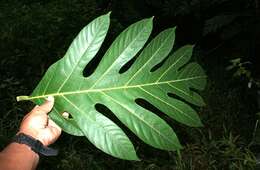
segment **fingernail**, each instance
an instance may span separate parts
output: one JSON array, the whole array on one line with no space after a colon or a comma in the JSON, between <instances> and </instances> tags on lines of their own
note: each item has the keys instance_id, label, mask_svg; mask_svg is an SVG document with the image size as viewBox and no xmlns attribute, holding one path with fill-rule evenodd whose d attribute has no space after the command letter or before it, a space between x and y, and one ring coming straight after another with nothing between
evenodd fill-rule
<instances>
[{"instance_id":1,"label":"fingernail","mask_svg":"<svg viewBox=\"0 0 260 170\"><path fill-rule=\"evenodd\" d=\"M52 96L48 96L46 100L52 102L54 102L54 97Z\"/></svg>"}]
</instances>

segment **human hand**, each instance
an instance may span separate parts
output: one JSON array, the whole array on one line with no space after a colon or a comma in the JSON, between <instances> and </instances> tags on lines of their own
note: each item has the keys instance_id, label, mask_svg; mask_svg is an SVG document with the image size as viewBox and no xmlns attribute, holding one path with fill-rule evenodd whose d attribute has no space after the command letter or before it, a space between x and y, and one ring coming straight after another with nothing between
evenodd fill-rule
<instances>
[{"instance_id":1,"label":"human hand","mask_svg":"<svg viewBox=\"0 0 260 170\"><path fill-rule=\"evenodd\" d=\"M44 104L43 104L39 106L38 105L33 108L32 111L27 114L23 119L18 134L20 133L24 133L31 136L36 139L42 142L44 146L47 146L53 143L57 140L61 133L61 128L50 119L49 118L47 114L50 112L54 104L54 99L52 96L48 97ZM63 113L63 116L66 117L68 116L68 113Z\"/></svg>"}]
</instances>

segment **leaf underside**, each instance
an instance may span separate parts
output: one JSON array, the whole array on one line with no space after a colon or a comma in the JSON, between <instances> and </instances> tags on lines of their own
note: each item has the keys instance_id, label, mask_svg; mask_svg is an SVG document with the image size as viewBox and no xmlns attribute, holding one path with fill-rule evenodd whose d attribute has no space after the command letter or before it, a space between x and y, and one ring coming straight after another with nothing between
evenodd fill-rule
<instances>
[{"instance_id":1,"label":"leaf underside","mask_svg":"<svg viewBox=\"0 0 260 170\"><path fill-rule=\"evenodd\" d=\"M98 17L81 30L70 46L64 57L55 63L49 68L31 96L27 97L21 96L17 100L32 100L37 104L41 104L47 96L55 96L55 104L49 116L66 132L72 135L81 136L86 136L91 143L106 153L118 158L130 160L138 160L134 147L128 137L118 125L95 109L96 104L102 104L109 108L118 119L137 136L144 142L156 148L167 150L177 150L181 149L181 145L173 129L162 119L157 115L137 104L136 99L141 99L145 100L175 120L183 124L194 127L203 126L196 112L188 103L197 106L204 106L203 100L196 91L204 89L206 82L206 77L202 68L196 63L188 63L191 57L193 46L187 45L171 53L175 38L175 28L170 28L165 30L160 33L145 46L152 30L152 18L142 20L133 24L123 31L114 41L106 52L101 61L93 73L88 77L83 77L83 71L85 67L95 56L99 50L104 40L108 30L110 21L109 14ZM120 74L119 70L138 54L138 56L131 67L125 72ZM61 116L64 111L69 112L73 118L66 119ZM159 68L151 71L155 66L163 62Z\"/></svg>"}]
</instances>

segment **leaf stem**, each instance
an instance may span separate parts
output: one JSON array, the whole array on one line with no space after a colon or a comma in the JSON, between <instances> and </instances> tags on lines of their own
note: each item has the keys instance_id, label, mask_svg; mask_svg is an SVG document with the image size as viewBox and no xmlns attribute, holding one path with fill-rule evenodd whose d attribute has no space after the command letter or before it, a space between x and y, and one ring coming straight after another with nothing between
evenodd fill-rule
<instances>
[{"instance_id":1,"label":"leaf stem","mask_svg":"<svg viewBox=\"0 0 260 170\"><path fill-rule=\"evenodd\" d=\"M30 97L28 96L17 96L16 99L19 103L19 101L30 100Z\"/></svg>"}]
</instances>

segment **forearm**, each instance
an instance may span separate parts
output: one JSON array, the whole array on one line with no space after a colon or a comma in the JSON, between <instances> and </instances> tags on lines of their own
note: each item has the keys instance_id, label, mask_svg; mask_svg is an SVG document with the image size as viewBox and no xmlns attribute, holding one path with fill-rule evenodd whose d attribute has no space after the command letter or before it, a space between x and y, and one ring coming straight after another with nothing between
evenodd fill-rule
<instances>
[{"instance_id":1,"label":"forearm","mask_svg":"<svg viewBox=\"0 0 260 170\"><path fill-rule=\"evenodd\" d=\"M35 169L37 165L39 160L39 156L26 145L25 144L11 143L1 152L0 153L0 165L1 169L8 170L31 170Z\"/></svg>"},{"instance_id":2,"label":"forearm","mask_svg":"<svg viewBox=\"0 0 260 170\"><path fill-rule=\"evenodd\" d=\"M21 142L21 136L15 136L20 139L15 144L14 142L8 145L0 154L0 170L35 170L39 161L39 155L33 151L30 147L30 141L33 143L32 148L38 152L37 147L38 145L34 143L26 137L31 137L41 142L45 147L55 142L61 133L61 128L52 121L47 115L51 110L54 104L54 97L48 97L46 102L39 106L34 107L34 109L26 115L22 121L18 134L22 134L27 135ZM64 115L64 117L68 118L68 114ZM28 146L24 144L19 143L28 143Z\"/></svg>"}]
</instances>

